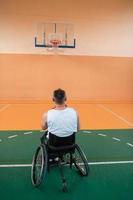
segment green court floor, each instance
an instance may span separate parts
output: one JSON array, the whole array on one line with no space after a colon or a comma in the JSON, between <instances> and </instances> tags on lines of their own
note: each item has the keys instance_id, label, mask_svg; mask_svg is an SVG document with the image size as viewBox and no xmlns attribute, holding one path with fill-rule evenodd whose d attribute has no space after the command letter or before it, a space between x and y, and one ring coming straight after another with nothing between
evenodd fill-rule
<instances>
[{"instance_id":1,"label":"green court floor","mask_svg":"<svg viewBox=\"0 0 133 200\"><path fill-rule=\"evenodd\" d=\"M0 200L11 199L17 199L24 200L35 199L56 200L60 199L67 200L67 199L74 200L92 199L94 200L98 199L121 200L129 200L133 199L133 129L129 129L127 130L86 130L80 131L77 135L77 142L82 148L87 156L90 167L90 175L87 177L80 177L74 168L71 170L66 166L64 169L69 189L68 193L64 194L61 189L61 183L59 169L55 167L47 174L46 179L41 188L37 189L32 186L30 178L30 174L32 158L36 148L39 144L39 139L42 134L38 131L26 130L28 131L0 131Z\"/></svg>"}]
</instances>

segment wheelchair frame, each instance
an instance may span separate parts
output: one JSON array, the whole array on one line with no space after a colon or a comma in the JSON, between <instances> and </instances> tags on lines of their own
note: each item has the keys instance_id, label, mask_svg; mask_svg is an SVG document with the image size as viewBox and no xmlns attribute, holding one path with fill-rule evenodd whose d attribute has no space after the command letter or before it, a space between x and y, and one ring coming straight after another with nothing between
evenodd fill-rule
<instances>
[{"instance_id":1,"label":"wheelchair frame","mask_svg":"<svg viewBox=\"0 0 133 200\"><path fill-rule=\"evenodd\" d=\"M74 164L81 176L88 176L89 172L89 167L87 159L84 153L80 147L76 144L69 145L57 147L50 145L49 144L45 142L46 143L41 143L41 145L37 148L32 162L31 177L32 183L34 187L38 187L41 185L42 181L44 181L46 174L47 170L48 172L50 171L50 167L54 165L58 166L60 170L60 172L62 183L62 188L63 192L67 192L68 190L67 186L66 179L63 172L63 165L65 164L70 165L70 167L71 169ZM69 154L69 160L63 161L63 157ZM53 162L51 162L52 158L54 162L55 157L56 158L58 158L58 162L57 160L53 165ZM80 157L81 162L77 160Z\"/></svg>"}]
</instances>

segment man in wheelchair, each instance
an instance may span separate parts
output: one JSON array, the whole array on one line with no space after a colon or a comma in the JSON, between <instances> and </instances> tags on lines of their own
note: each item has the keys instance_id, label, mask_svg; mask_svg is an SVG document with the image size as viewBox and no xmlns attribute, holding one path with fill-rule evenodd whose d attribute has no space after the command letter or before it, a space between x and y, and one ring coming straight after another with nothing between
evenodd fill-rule
<instances>
[{"instance_id":1,"label":"man in wheelchair","mask_svg":"<svg viewBox=\"0 0 133 200\"><path fill-rule=\"evenodd\" d=\"M70 167L71 169L73 164L81 175L86 176L88 175L88 163L86 158L83 152L80 147L76 144L75 143L75 134L80 128L79 118L77 113L74 109L69 107L65 104L66 100L66 95L65 91L61 89L58 89L53 92L53 100L55 103L55 107L47 112L43 114L42 124L42 128L43 130L47 130L46 132L41 139L41 144L37 149L33 158L31 176L32 180L32 184L36 187L40 185L46 174L47 170L49 171L50 165L50 160L58 158L57 162L60 169L61 176L63 185L63 191L67 190L66 180L63 173L62 162L63 156L69 155L69 161Z\"/></svg>"},{"instance_id":2,"label":"man in wheelchair","mask_svg":"<svg viewBox=\"0 0 133 200\"><path fill-rule=\"evenodd\" d=\"M51 139L50 140L50 143L55 146L63 146L71 143L73 134L77 132L80 128L79 122L79 118L77 113L73 108L67 107L66 103L65 105L66 99L66 95L65 91L61 89L58 89L53 92L53 100L55 103L55 107L47 112L43 114L42 125L41 125L43 130L48 130L47 133L48 133L47 138ZM59 141L55 138L60 137Z\"/></svg>"}]
</instances>

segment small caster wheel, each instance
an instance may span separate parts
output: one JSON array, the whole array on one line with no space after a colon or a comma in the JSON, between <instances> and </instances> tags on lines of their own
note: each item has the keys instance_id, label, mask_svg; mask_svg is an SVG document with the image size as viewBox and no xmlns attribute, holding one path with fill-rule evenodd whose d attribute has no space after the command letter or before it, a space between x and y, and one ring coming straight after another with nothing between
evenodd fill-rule
<instances>
[{"instance_id":1,"label":"small caster wheel","mask_svg":"<svg viewBox=\"0 0 133 200\"><path fill-rule=\"evenodd\" d=\"M68 192L67 184L65 183L63 183L63 186L62 191L64 192Z\"/></svg>"}]
</instances>

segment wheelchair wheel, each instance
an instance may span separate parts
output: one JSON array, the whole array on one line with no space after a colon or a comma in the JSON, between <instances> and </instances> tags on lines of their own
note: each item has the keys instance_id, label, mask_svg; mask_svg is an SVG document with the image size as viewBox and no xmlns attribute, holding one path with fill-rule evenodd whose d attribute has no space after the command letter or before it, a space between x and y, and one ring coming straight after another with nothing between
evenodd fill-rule
<instances>
[{"instance_id":1,"label":"wheelchair wheel","mask_svg":"<svg viewBox=\"0 0 133 200\"><path fill-rule=\"evenodd\" d=\"M33 158L31 173L31 178L33 186L38 187L39 187L45 177L47 169L47 161L48 163L47 158L48 160L47 155L47 151L45 145L42 145L38 147Z\"/></svg>"},{"instance_id":2,"label":"wheelchair wheel","mask_svg":"<svg viewBox=\"0 0 133 200\"><path fill-rule=\"evenodd\" d=\"M88 176L89 171L89 167L87 159L84 153L81 149L76 143L75 145L75 149L73 161L75 166L78 170L82 176Z\"/></svg>"}]
</instances>

